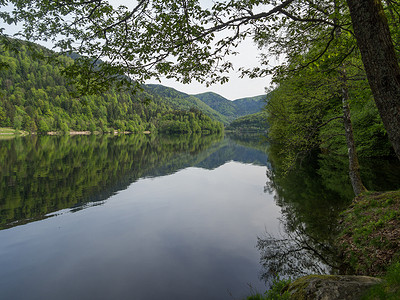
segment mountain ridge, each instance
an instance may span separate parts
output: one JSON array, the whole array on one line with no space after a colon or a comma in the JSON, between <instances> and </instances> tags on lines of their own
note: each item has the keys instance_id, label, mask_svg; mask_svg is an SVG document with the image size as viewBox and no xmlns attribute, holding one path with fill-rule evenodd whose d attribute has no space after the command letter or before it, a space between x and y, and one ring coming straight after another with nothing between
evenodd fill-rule
<instances>
[{"instance_id":1,"label":"mountain ridge","mask_svg":"<svg viewBox=\"0 0 400 300\"><path fill-rule=\"evenodd\" d=\"M257 95L259 96L241 98L231 101L216 93L212 92L204 92L206 93L197 94L193 95L198 98L212 108L218 112L226 116L229 122L229 123L236 119L245 115L251 114L255 113L260 112L265 105L267 97L267 95Z\"/></svg>"}]
</instances>

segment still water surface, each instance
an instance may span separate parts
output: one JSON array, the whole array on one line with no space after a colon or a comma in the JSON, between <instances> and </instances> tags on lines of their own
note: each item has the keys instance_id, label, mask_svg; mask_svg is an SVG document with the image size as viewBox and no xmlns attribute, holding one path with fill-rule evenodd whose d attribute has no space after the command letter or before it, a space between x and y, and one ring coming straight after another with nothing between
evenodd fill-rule
<instances>
[{"instance_id":1,"label":"still water surface","mask_svg":"<svg viewBox=\"0 0 400 300\"><path fill-rule=\"evenodd\" d=\"M259 253L256 248L257 236L263 234L266 228L271 231L278 231L279 208L271 195L264 193L267 158L264 152L235 144L230 140L207 137L185 143L167 140L155 141L148 137L115 137L114 138L66 137L48 137L5 142L1 145L3 152L3 187L9 191L3 191L1 201L3 229L0 233L0 291L4 299L230 299L238 299L250 293L250 286L262 292L266 287L260 278ZM29 157L24 151L30 152L34 157ZM69 162L74 165L65 166Z\"/></svg>"},{"instance_id":2,"label":"still water surface","mask_svg":"<svg viewBox=\"0 0 400 300\"><path fill-rule=\"evenodd\" d=\"M261 292L266 289L274 273L287 274L289 263L299 268L294 274L311 271L331 272L328 261L320 261L301 252L291 256L284 253L303 241L310 243L316 242L328 249L337 214L347 205L352 196L346 173L346 162L328 158L304 163L297 172L283 177L278 166L267 157L265 145L253 140L214 136L202 136L160 137L133 135L125 136L30 137L0 142L0 290L2 299L226 299L241 299L255 290ZM370 189L389 189L399 183L400 169L390 162L373 162L364 169L363 175ZM266 233L277 238L265 239ZM383 171L386 163L388 171ZM283 242L279 239L283 233Z\"/></svg>"}]
</instances>

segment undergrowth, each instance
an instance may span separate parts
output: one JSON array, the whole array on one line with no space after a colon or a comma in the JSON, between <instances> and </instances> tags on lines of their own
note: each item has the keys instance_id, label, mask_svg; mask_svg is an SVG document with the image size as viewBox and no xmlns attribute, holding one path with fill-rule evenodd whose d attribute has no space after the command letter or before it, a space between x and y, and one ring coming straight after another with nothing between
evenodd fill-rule
<instances>
[{"instance_id":1,"label":"undergrowth","mask_svg":"<svg viewBox=\"0 0 400 300\"><path fill-rule=\"evenodd\" d=\"M277 277L274 280L272 285L270 289L266 291L264 295L258 294L258 293L247 297L246 300L288 300L290 299L290 295L288 291L287 292L287 287L291 280L279 279L281 278Z\"/></svg>"},{"instance_id":2,"label":"undergrowth","mask_svg":"<svg viewBox=\"0 0 400 300\"><path fill-rule=\"evenodd\" d=\"M349 267L346 273L353 273L358 275L381 276L385 274L388 267L395 261L400 261L400 191L394 191L385 193L367 192L356 198L351 207L342 214L342 231L338 239L338 245L343 257L344 261Z\"/></svg>"},{"instance_id":3,"label":"undergrowth","mask_svg":"<svg viewBox=\"0 0 400 300\"><path fill-rule=\"evenodd\" d=\"M386 274L383 278L384 282L371 288L362 299L365 300L395 300L400 299L400 262L396 262L389 267Z\"/></svg>"}]
</instances>

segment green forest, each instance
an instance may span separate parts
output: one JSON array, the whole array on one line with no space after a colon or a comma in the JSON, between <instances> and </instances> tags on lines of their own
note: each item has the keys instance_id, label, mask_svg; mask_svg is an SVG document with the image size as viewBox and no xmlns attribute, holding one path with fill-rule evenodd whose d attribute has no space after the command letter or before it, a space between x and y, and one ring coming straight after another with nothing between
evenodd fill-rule
<instances>
[{"instance_id":1,"label":"green forest","mask_svg":"<svg viewBox=\"0 0 400 300\"><path fill-rule=\"evenodd\" d=\"M365 157L394 156L394 152L373 98L361 60L360 53L354 50L343 67L346 72L346 82L343 82L340 70L332 70L332 64L337 63L337 56L331 52L325 53L323 62L314 63L306 68L302 68L302 64L309 59L308 57L319 51L319 45L315 45L304 57L293 58L287 68L299 70L295 72L285 73L275 77L276 87L270 94L270 98L266 106L267 121L269 125L268 136L271 142L279 143L281 147L280 154L285 157L285 163L289 168L300 155L308 153L313 149L318 149L324 153L334 153L341 156L346 156L348 151L343 120L343 88L345 87L348 96L347 101L350 111L355 143L358 156Z\"/></svg>"},{"instance_id":2,"label":"green forest","mask_svg":"<svg viewBox=\"0 0 400 300\"><path fill-rule=\"evenodd\" d=\"M75 131L106 132L122 131L137 132L149 131L154 132L184 133L199 132L209 133L223 131L223 124L214 120L200 110L195 103L185 102L181 103L172 97L168 98L154 92L154 88L146 87L136 92L122 91L113 88L108 92L98 95L87 95L79 97L73 97L74 86L69 84L63 76L60 64L67 65L72 63L72 59L65 56L58 57L59 63L51 63L44 59L37 59L30 49L25 43L19 42L19 48L13 51L3 48L0 54L0 61L7 66L0 73L0 85L1 89L0 102L0 127L9 127L34 132L44 133L52 131L62 132ZM205 112L211 114L211 108L207 111L203 102ZM45 48L39 47L40 51L48 52Z\"/></svg>"},{"instance_id":3,"label":"green forest","mask_svg":"<svg viewBox=\"0 0 400 300\"><path fill-rule=\"evenodd\" d=\"M267 172L269 182L264 189L281 195L274 199L282 207L289 227L312 232L320 226L313 221L325 218L317 209L311 214L302 210L316 203L322 207L333 205L321 239L332 243L332 255L341 259L346 268L339 270L349 274L382 276L396 266L397 282L383 291L400 298L400 228L400 193L381 193L382 189L393 187L382 183L376 185L369 182L365 160L400 159L400 1L356 0L311 1L291 0L274 1L220 0L208 7L197 1L162 0L140 1L130 8L107 1L5 1L0 2L4 8L0 16L8 24L25 23L18 36L34 42L50 41L61 55L39 46L33 52L29 42L11 39L4 28L0 28L0 126L36 133L83 131L94 133L120 132L189 133L197 140L202 133L222 135L225 129L238 133L262 131L266 136L270 167ZM269 76L267 95L230 101L214 93L190 95L159 85L143 85L149 79L169 78L185 84L197 81L207 86L228 81L234 71L242 77L257 78ZM238 46L249 38L260 50L258 63L249 68L243 60L241 66L234 65L233 55L241 54ZM5 226L17 218L16 214L34 218L28 211L35 211L33 198L22 193L20 199L27 198L27 205L22 207L7 203ZM73 144L66 151L72 170L64 170L65 161L57 161L55 172L47 165L42 169L38 166L36 172L74 174ZM141 135L130 140L119 140L124 146L145 144L152 148L151 137ZM173 156L175 144L166 141L164 146L172 151L155 151L155 156L167 162ZM125 173L117 164L124 162L123 152L112 158L117 165L104 167L108 174ZM11 156L15 153L35 153L35 148L3 150L3 156ZM376 172L382 172L398 181L398 174L382 164ZM307 188L321 181L329 188L312 194ZM340 199L356 197L343 218L339 213L351 204ZM106 153L107 136L90 136L103 139L100 153ZM302 175L308 168L317 171L312 179ZM75 201L65 188L65 198L70 206ZM123 89L125 82L140 86L134 90ZM22 166L19 174L40 179L39 175L25 173ZM13 176L3 186L18 186ZM139 150L128 149L126 153L138 156L142 154ZM99 185L101 177L92 176L93 186ZM58 137L50 143L63 143L65 137ZM23 141L6 144L23 148ZM381 266L379 273L372 272L370 266ZM15 5L15 10L7 12L6 5ZM50 59L38 59L38 52L43 56ZM62 154L51 154L53 159Z\"/></svg>"},{"instance_id":4,"label":"green forest","mask_svg":"<svg viewBox=\"0 0 400 300\"><path fill-rule=\"evenodd\" d=\"M226 128L228 130L238 131L253 132L267 132L268 128L267 117L267 115L265 111L261 111L256 113L243 116L236 119L231 122Z\"/></svg>"},{"instance_id":5,"label":"green forest","mask_svg":"<svg viewBox=\"0 0 400 300\"><path fill-rule=\"evenodd\" d=\"M253 97L245 98L238 99L231 101L215 93L211 92L207 92L205 93L194 95L198 98L212 108L224 115L230 124L234 120L243 116L252 114L260 112L263 108L267 100L267 95L262 95Z\"/></svg>"}]
</instances>

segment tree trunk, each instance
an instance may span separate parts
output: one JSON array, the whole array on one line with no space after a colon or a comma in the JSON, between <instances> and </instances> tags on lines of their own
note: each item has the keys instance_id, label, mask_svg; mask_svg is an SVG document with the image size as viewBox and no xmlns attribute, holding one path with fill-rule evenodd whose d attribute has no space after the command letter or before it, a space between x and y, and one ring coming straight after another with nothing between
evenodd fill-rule
<instances>
[{"instance_id":1,"label":"tree trunk","mask_svg":"<svg viewBox=\"0 0 400 300\"><path fill-rule=\"evenodd\" d=\"M355 196L357 196L361 193L367 190L363 184L361 178L357 152L356 150L350 112L349 101L349 91L347 81L348 81L347 77L346 68L343 63L339 70L342 95L343 120L345 132L346 142L348 150L349 166L349 175ZM339 11L337 1L335 1L335 13L337 17L339 15ZM341 30L338 26L335 33L337 37L341 37ZM335 16L334 21L337 25L337 19Z\"/></svg>"},{"instance_id":2,"label":"tree trunk","mask_svg":"<svg viewBox=\"0 0 400 300\"><path fill-rule=\"evenodd\" d=\"M380 0L347 0L358 45L361 53L362 59L367 76L376 104L392 145L398 158L400 159L400 68L398 64L387 20Z\"/></svg>"},{"instance_id":3,"label":"tree trunk","mask_svg":"<svg viewBox=\"0 0 400 300\"><path fill-rule=\"evenodd\" d=\"M343 68L340 72L341 77L342 91L343 118L345 131L346 141L348 149L349 165L349 175L353 189L356 196L363 192L367 190L363 184L360 175L360 171L357 153L354 140L353 129L351 121L350 109L348 101L349 97L347 82L347 78L345 69Z\"/></svg>"}]
</instances>

